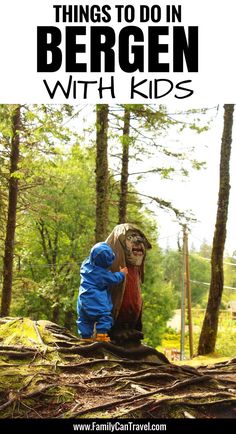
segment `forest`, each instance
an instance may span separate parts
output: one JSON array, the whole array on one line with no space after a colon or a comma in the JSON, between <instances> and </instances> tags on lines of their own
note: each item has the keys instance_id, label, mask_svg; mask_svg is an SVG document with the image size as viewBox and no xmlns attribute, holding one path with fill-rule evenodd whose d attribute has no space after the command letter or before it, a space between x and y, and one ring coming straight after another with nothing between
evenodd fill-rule
<instances>
[{"instance_id":1,"label":"forest","mask_svg":"<svg viewBox=\"0 0 236 434\"><path fill-rule=\"evenodd\" d=\"M180 131L184 128L194 129L198 135L210 126L199 122L200 114L204 109L187 113L188 121L186 126L169 116L167 108L147 105L133 105L115 106L99 105L93 108L93 123L85 123L82 107L47 105L30 106L2 105L0 109L0 156L1 160L0 179L0 225L1 261L0 266L2 293L1 316L27 316L33 319L48 319L75 331L76 303L80 279L80 264L88 254L95 241L104 241L116 224L128 222L134 223L146 232L153 246L147 257L145 281L142 290L144 301L144 325L146 342L154 346L159 345L166 328L166 323L181 306L182 240L176 240L176 248L160 248L158 241L158 223L149 205L151 201L164 211L168 210L175 215L181 226L194 218L175 207L161 196L161 179L171 178L174 185L176 176L188 177L191 169L200 171L205 162L197 161L189 155L169 151L164 138L172 127ZM206 307L209 287L200 283L211 281L211 246L203 242L197 252L193 245L189 255L191 277L192 307L202 309ZM138 193L138 185L149 170L157 176L157 197L144 197ZM130 172L129 166L135 161L150 160L154 154L165 155L165 165L143 170L136 174ZM224 285L232 288L236 286L236 270L228 264L236 262L233 257L224 259ZM235 291L225 290L221 300L220 308L225 311L229 303L235 299ZM109 167L112 157L117 165Z\"/></svg>"},{"instance_id":2,"label":"forest","mask_svg":"<svg viewBox=\"0 0 236 434\"><path fill-rule=\"evenodd\" d=\"M0 105L0 229L1 323L4 327L12 319L27 318L39 324L49 321L73 341L72 336L77 336L76 321L76 305L80 283L80 266L89 253L95 242L105 241L117 224L133 223L144 232L152 245L152 250L148 251L145 266L145 279L142 286L144 344L164 353L166 349L176 349L180 353L180 330L175 330L170 324L176 312L181 310L186 302L185 353L187 359L200 355L211 355L231 358L235 357L235 324L229 309L230 303L236 300L236 254L224 255L229 201L234 199L229 197L230 185L229 173L234 105L225 103L222 135L217 139L221 144L219 175L219 190L215 228L210 245L204 239L198 248L191 244L187 253L184 246L183 236L195 222L195 216L189 211L177 208L168 198L162 197L162 182L168 178L179 195L176 180L187 179L195 172L201 173L207 162L196 159L192 143L183 153L168 144L168 135L177 134L181 143L181 135L186 129L199 135L212 128L208 108L187 110L184 114L185 123L162 105L113 105L101 104L94 106L46 105L6 105ZM159 240L161 235L155 210L172 215L179 226L179 235L176 239L176 247L161 247ZM140 193L139 185L150 174L155 177L155 196L151 187L149 193ZM190 312L193 318L194 354L189 354ZM190 278L186 277L185 265L190 272ZM186 290L192 293L187 300ZM67 414L74 416L76 412Z\"/></svg>"}]
</instances>

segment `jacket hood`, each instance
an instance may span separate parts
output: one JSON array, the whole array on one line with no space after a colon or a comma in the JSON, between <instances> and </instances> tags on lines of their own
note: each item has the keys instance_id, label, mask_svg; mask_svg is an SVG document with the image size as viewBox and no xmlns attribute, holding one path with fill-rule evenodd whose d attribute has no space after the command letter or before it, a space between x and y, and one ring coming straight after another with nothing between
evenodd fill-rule
<instances>
[{"instance_id":1,"label":"jacket hood","mask_svg":"<svg viewBox=\"0 0 236 434\"><path fill-rule=\"evenodd\" d=\"M100 243L95 244L91 250L89 258L89 262L93 265L95 265L99 266L103 268L107 268L111 266L115 258L115 254L112 249L108 244L104 242L100 242Z\"/></svg>"}]
</instances>

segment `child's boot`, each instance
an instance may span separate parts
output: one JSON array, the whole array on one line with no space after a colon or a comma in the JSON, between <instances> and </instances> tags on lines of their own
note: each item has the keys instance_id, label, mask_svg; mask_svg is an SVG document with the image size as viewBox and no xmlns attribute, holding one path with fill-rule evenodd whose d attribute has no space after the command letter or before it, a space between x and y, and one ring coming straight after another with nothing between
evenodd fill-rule
<instances>
[{"instance_id":1,"label":"child's boot","mask_svg":"<svg viewBox=\"0 0 236 434\"><path fill-rule=\"evenodd\" d=\"M97 333L96 336L95 340L97 341L104 342L110 342L110 338L107 333Z\"/></svg>"}]
</instances>

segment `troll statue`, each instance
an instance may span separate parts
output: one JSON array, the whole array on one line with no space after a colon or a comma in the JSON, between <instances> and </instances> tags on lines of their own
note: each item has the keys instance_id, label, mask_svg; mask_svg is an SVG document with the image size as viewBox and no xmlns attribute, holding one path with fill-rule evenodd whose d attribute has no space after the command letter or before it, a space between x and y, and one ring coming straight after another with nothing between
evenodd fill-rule
<instances>
[{"instance_id":1,"label":"troll statue","mask_svg":"<svg viewBox=\"0 0 236 434\"><path fill-rule=\"evenodd\" d=\"M128 274L124 282L111 288L113 304L113 310L114 324L110 333L111 340L116 344L121 345L138 345L143 338L142 327L142 307L141 284L144 280L144 264L147 250L151 249L151 245L142 231L132 224L127 223L116 226L108 237L106 241L112 248L116 255L115 261L112 263L111 271L119 271L119 266L123 267L127 266L128 270Z\"/></svg>"}]
</instances>

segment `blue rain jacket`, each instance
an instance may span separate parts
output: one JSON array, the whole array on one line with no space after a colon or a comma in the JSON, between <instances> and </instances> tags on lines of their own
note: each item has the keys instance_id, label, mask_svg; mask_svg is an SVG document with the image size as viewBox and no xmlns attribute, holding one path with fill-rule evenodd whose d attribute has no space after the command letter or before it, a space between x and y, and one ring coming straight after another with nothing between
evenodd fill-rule
<instances>
[{"instance_id":1,"label":"blue rain jacket","mask_svg":"<svg viewBox=\"0 0 236 434\"><path fill-rule=\"evenodd\" d=\"M90 256L82 263L80 271L81 279L77 307L78 315L83 310L83 314L94 319L111 312L113 306L112 305L111 295L108 287L111 285L117 284L124 280L125 276L124 272L112 272L106 269L111 266L115 258L115 254L110 246L105 241L94 245L90 252Z\"/></svg>"}]
</instances>

